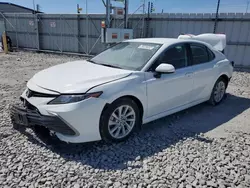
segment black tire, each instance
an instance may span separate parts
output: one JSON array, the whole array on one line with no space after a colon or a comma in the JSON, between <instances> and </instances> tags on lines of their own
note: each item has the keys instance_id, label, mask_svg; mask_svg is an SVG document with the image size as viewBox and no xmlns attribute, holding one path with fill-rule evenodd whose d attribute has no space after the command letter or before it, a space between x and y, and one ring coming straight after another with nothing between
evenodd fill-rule
<instances>
[{"instance_id":1,"label":"black tire","mask_svg":"<svg viewBox=\"0 0 250 188\"><path fill-rule=\"evenodd\" d=\"M215 106L221 103L226 97L226 91L228 83L224 78L220 77L216 82L213 88L210 98L208 102L212 105ZM215 99L215 92L217 84L221 82L223 82L225 86L225 91L223 97L222 96L221 100L217 101Z\"/></svg>"},{"instance_id":2,"label":"black tire","mask_svg":"<svg viewBox=\"0 0 250 188\"><path fill-rule=\"evenodd\" d=\"M136 129L136 128L140 127L141 123L141 117L139 109L137 105L132 99L128 98L122 98L115 101L106 108L103 112L100 119L100 133L103 140L107 142L118 142L126 140ZM134 126L128 135L119 139L112 136L109 131L108 127L108 123L112 113L119 107L123 105L127 105L134 109L135 115L135 122Z\"/></svg>"}]
</instances>

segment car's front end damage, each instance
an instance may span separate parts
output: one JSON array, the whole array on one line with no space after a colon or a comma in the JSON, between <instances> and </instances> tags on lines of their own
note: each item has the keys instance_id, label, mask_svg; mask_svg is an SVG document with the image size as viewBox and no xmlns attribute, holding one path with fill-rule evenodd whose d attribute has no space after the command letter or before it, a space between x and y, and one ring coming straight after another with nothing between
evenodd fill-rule
<instances>
[{"instance_id":1,"label":"car's front end damage","mask_svg":"<svg viewBox=\"0 0 250 188\"><path fill-rule=\"evenodd\" d=\"M52 131L66 135L72 136L77 134L75 130L68 125L64 120L55 114L56 115L42 115L36 107L29 103L26 99L22 98L20 98L20 104L13 105L11 109L11 119L13 124L15 124L14 128L18 129L19 130L23 130L26 128L34 128L34 126L41 126L45 128L47 128Z\"/></svg>"},{"instance_id":2,"label":"car's front end damage","mask_svg":"<svg viewBox=\"0 0 250 188\"><path fill-rule=\"evenodd\" d=\"M27 87L20 97L19 105L14 105L11 109L11 117L14 128L23 129L30 127L31 128L42 127L48 129L50 133L54 133L59 139L66 142L76 143L96 141L101 139L99 128L100 117L103 109L107 102L105 98L105 94L102 90L93 92L91 92L99 86L128 76L131 72L126 70L112 68L94 64L87 61L77 61L62 64L44 70L34 75L27 83Z\"/></svg>"},{"instance_id":3,"label":"car's front end damage","mask_svg":"<svg viewBox=\"0 0 250 188\"><path fill-rule=\"evenodd\" d=\"M57 97L50 94L38 93L27 88L23 93L20 98L20 102L12 106L11 111L11 119L14 127L18 130L24 130L27 128L35 128L39 126L49 130L49 131L57 136L60 140L73 143L94 141L101 139L99 132L99 118L102 111L101 107L105 105L104 100L95 98L90 98L74 103L56 105L54 104L48 104L52 101L56 99L59 95ZM35 94L33 97L26 94L30 92Z\"/></svg>"}]
</instances>

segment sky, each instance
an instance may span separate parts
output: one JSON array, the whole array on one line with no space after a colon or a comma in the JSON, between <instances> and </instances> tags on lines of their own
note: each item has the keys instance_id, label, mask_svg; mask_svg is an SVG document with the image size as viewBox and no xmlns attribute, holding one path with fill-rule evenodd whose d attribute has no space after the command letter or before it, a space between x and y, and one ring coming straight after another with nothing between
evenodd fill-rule
<instances>
[{"instance_id":1,"label":"sky","mask_svg":"<svg viewBox=\"0 0 250 188\"><path fill-rule=\"evenodd\" d=\"M209 13L216 12L217 0L150 0L153 2L156 14L162 12L166 13ZM76 13L76 4L79 4L83 9L82 14L86 13L86 1L88 6L88 13L105 13L105 8L101 0L35 0L35 4L39 4L42 12L49 13L65 13L67 14ZM247 11L247 5L250 1L250 0L221 0L220 12L246 12L246 11L250 12L250 3L249 8ZM144 0L129 0L129 13L142 13L142 5ZM30 8L33 8L33 0L0 0L0 2L9 2ZM111 0L112 4L118 6L122 6L122 3L115 2ZM145 0L147 4L148 0Z\"/></svg>"}]
</instances>

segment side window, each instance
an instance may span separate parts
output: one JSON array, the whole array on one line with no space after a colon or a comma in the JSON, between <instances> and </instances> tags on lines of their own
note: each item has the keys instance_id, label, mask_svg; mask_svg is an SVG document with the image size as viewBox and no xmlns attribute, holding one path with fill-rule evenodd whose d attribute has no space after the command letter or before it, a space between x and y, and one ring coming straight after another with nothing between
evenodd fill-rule
<instances>
[{"instance_id":1,"label":"side window","mask_svg":"<svg viewBox=\"0 0 250 188\"><path fill-rule=\"evenodd\" d=\"M209 62L209 56L208 51L206 46L198 44L191 44L190 46L193 59L193 60L192 64L195 65L204 63Z\"/></svg>"},{"instance_id":2,"label":"side window","mask_svg":"<svg viewBox=\"0 0 250 188\"><path fill-rule=\"evenodd\" d=\"M209 61L211 61L215 59L215 55L214 54L211 50L207 48L208 53L209 57Z\"/></svg>"},{"instance_id":3,"label":"side window","mask_svg":"<svg viewBox=\"0 0 250 188\"><path fill-rule=\"evenodd\" d=\"M182 68L187 66L188 59L187 56L187 52L186 48L184 44L180 44L182 45L177 45L169 49L168 49L164 52L163 53L159 60L160 63L165 63L172 64L175 68L176 69Z\"/></svg>"}]
</instances>

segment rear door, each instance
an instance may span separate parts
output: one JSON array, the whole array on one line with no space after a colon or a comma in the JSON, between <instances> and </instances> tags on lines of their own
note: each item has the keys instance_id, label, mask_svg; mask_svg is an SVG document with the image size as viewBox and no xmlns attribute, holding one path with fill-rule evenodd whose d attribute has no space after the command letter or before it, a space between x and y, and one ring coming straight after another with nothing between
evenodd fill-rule
<instances>
[{"instance_id":1,"label":"rear door","mask_svg":"<svg viewBox=\"0 0 250 188\"><path fill-rule=\"evenodd\" d=\"M216 67L214 66L216 62L214 53L206 46L200 43L190 43L189 46L189 50L191 58L191 65L193 69L193 76L194 82L191 100L193 101L191 102L202 100L209 98L212 90L214 78L217 73L216 73L215 69Z\"/></svg>"}]
</instances>

